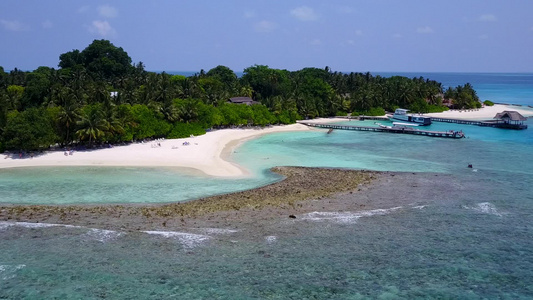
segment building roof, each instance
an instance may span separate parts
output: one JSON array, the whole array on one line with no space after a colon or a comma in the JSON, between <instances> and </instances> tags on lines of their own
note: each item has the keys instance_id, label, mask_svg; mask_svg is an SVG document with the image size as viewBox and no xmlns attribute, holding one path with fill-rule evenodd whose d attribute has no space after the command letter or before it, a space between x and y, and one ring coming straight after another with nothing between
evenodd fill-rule
<instances>
[{"instance_id":1,"label":"building roof","mask_svg":"<svg viewBox=\"0 0 533 300\"><path fill-rule=\"evenodd\" d=\"M252 98L248 97L234 97L229 99L229 100L231 103L240 104L245 104L250 105L254 104L258 104L261 102L254 101Z\"/></svg>"},{"instance_id":2,"label":"building roof","mask_svg":"<svg viewBox=\"0 0 533 300\"><path fill-rule=\"evenodd\" d=\"M500 113L497 113L494 119L505 119L503 118L509 119L512 121L526 121L527 119L526 117L522 116L519 112L515 111L504 111Z\"/></svg>"}]
</instances>

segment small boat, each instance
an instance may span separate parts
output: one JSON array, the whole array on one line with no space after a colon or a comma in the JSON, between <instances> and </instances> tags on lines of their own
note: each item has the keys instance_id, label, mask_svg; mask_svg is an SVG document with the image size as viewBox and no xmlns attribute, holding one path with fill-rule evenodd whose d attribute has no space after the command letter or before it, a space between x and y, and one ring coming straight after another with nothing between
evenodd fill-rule
<instances>
[{"instance_id":1,"label":"small boat","mask_svg":"<svg viewBox=\"0 0 533 300\"><path fill-rule=\"evenodd\" d=\"M414 127L419 126L419 124L413 123L407 123L397 122L393 122L393 126L410 126Z\"/></svg>"},{"instance_id":2,"label":"small boat","mask_svg":"<svg viewBox=\"0 0 533 300\"><path fill-rule=\"evenodd\" d=\"M400 108L396 109L392 117L392 119L394 119L408 122L420 124L422 126L430 125L431 123L431 119L430 117L418 116L412 114L408 114L406 113L410 110L404 109Z\"/></svg>"},{"instance_id":3,"label":"small boat","mask_svg":"<svg viewBox=\"0 0 533 300\"><path fill-rule=\"evenodd\" d=\"M374 124L379 126L381 128L388 128L388 129L392 128L391 126L387 126L377 122L374 122Z\"/></svg>"}]
</instances>

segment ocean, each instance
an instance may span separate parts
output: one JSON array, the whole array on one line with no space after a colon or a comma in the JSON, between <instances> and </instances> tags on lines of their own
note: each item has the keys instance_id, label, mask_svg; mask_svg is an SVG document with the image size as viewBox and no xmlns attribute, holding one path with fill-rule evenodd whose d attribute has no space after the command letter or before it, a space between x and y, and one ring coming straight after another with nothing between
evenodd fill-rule
<instances>
[{"instance_id":1,"label":"ocean","mask_svg":"<svg viewBox=\"0 0 533 300\"><path fill-rule=\"evenodd\" d=\"M327 209L310 214L298 215L296 220L278 220L258 224L256 228L192 228L183 232L121 232L94 228L0 221L0 299L368 299L529 299L533 297L533 184L533 121L529 119L529 129L518 131L434 122L430 130L462 130L468 138L459 140L360 132L336 131L330 134L320 131L270 134L247 142L237 149L230 158L252 171L251 179L225 180L151 168L47 168L0 170L0 203L46 204L147 202L154 203L189 200L204 196L252 188L276 181L280 178L267 171L271 166L290 165L321 167L333 167L414 173L419 179L413 184L386 195L375 193L375 206L362 211L326 213ZM422 76L440 81L447 87L471 82L481 99L527 106L533 104L533 74L400 73L409 77ZM413 194L413 204L398 204L408 196Z\"/></svg>"}]
</instances>

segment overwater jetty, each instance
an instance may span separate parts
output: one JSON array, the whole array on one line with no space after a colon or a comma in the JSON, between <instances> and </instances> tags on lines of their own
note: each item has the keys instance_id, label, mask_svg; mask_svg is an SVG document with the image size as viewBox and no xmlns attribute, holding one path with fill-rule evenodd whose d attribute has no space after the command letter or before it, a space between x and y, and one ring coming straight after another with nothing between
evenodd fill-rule
<instances>
[{"instance_id":1,"label":"overwater jetty","mask_svg":"<svg viewBox=\"0 0 533 300\"><path fill-rule=\"evenodd\" d=\"M528 119L522 116L521 114L515 111L504 111L496 115L493 120L470 120L454 119L433 117L430 119L434 122L441 122L461 124L481 126L484 127L489 127L509 129L528 129L528 125L523 123Z\"/></svg>"},{"instance_id":2,"label":"overwater jetty","mask_svg":"<svg viewBox=\"0 0 533 300\"><path fill-rule=\"evenodd\" d=\"M351 120L357 120L361 121L368 120L375 120L386 121L391 120L387 117L379 116L370 116L361 115L357 116L337 116L337 118L341 118Z\"/></svg>"},{"instance_id":3,"label":"overwater jetty","mask_svg":"<svg viewBox=\"0 0 533 300\"><path fill-rule=\"evenodd\" d=\"M464 138L465 136L462 131L434 131L414 129L414 128L403 126L381 126L377 127L367 126L340 125L330 124L324 124L309 122L298 122L301 124L311 127L322 128L332 130L336 129L341 130L366 131L391 133L406 134L421 135L431 137L451 138L455 139Z\"/></svg>"}]
</instances>

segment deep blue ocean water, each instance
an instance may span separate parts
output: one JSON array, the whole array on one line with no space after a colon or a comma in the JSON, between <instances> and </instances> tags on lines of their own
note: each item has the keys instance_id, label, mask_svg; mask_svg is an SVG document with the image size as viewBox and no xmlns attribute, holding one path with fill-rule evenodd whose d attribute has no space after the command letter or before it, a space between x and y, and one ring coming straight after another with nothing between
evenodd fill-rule
<instances>
[{"instance_id":1,"label":"deep blue ocean water","mask_svg":"<svg viewBox=\"0 0 533 300\"><path fill-rule=\"evenodd\" d=\"M85 228L0 222L0 299L361 299L371 298L390 299L533 299L533 154L533 123L530 118L527 130L518 131L441 123L430 125L433 130L463 130L468 138L456 140L362 132L334 131L331 135L321 131L271 134L245 143L231 157L256 175L251 179L231 181L179 174L172 170L132 168L49 168L0 171L0 201L24 203L123 202L165 202L263 185L279 179L266 171L269 167L279 165L296 165L415 172L429 181L449 180L450 190L435 189L429 199L417 199L413 205L398 205L393 194L368 211L325 214L299 215L297 221L262 224L261 229L244 234L192 227L184 232L161 235L138 232L117 232ZM482 99L533 106L533 74L467 74L431 73L420 75L452 86L471 81Z\"/></svg>"}]
</instances>

